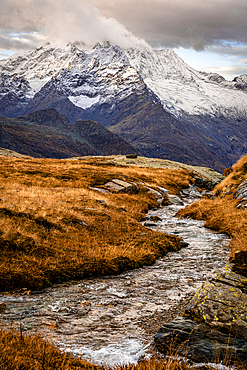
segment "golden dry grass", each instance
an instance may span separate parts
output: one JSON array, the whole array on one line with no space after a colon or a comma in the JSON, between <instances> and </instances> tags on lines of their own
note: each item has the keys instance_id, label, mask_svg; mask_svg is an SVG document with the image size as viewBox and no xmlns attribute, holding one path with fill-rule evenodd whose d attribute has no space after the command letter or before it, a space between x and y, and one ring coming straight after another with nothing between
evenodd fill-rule
<instances>
[{"instance_id":1,"label":"golden dry grass","mask_svg":"<svg viewBox=\"0 0 247 370\"><path fill-rule=\"evenodd\" d=\"M23 287L33 290L41 289L54 283L97 275L118 273L126 269L130 269L153 263L158 258L170 250L177 250L179 246L179 239L146 229L139 222L146 212L157 205L155 198L148 193L142 182L157 186L163 186L177 193L192 182L192 175L186 170L155 169L121 166L107 163L101 158L78 160L23 159L2 157L0 171L0 247L1 251L0 266L0 290L4 291ZM138 183L141 191L131 194L102 194L89 188L102 185L115 178Z\"/></svg>"},{"instance_id":2,"label":"golden dry grass","mask_svg":"<svg viewBox=\"0 0 247 370\"><path fill-rule=\"evenodd\" d=\"M94 365L80 358L73 358L57 349L53 344L42 341L38 335L34 336L28 336L8 330L0 330L0 370L82 370L105 370L106 367ZM124 367L116 366L113 370L188 370L192 368L179 360L177 355L174 356L163 359L154 358L147 360L142 360L136 365L129 365ZM214 369L210 365L203 365L203 370L207 370ZM244 367L239 366L238 369L244 369Z\"/></svg>"},{"instance_id":3,"label":"golden dry grass","mask_svg":"<svg viewBox=\"0 0 247 370\"><path fill-rule=\"evenodd\" d=\"M103 370L102 366L96 366L78 358L73 358L60 351L54 346L51 344L46 343L41 340L39 336L22 336L11 331L3 330L0 333L0 370L48 370L52 369L67 370L77 370L81 369L90 370Z\"/></svg>"},{"instance_id":4,"label":"golden dry grass","mask_svg":"<svg viewBox=\"0 0 247 370\"><path fill-rule=\"evenodd\" d=\"M233 165L231 169L227 169L228 174L224 180L219 184L215 187L215 191L214 191L216 195L224 195L226 192L231 191L235 191L238 185L243 181L247 179L247 156L243 156L245 157L240 158L238 162Z\"/></svg>"},{"instance_id":5,"label":"golden dry grass","mask_svg":"<svg viewBox=\"0 0 247 370\"><path fill-rule=\"evenodd\" d=\"M230 256L234 256L236 251L247 251L247 209L236 209L239 201L234 198L234 193L241 182L247 179L247 156L245 156L232 166L232 172L228 171L228 176L218 185L214 189L215 198L213 199L202 200L183 209L179 213L182 217L186 217L200 219L206 221L206 227L228 234L232 239L230 245L232 251Z\"/></svg>"}]
</instances>

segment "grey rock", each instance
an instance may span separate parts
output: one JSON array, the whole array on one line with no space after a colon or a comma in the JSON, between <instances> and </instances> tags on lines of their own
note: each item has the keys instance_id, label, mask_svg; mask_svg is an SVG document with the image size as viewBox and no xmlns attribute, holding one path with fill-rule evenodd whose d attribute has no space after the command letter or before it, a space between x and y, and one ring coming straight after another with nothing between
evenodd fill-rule
<instances>
[{"instance_id":1,"label":"grey rock","mask_svg":"<svg viewBox=\"0 0 247 370\"><path fill-rule=\"evenodd\" d=\"M105 194L109 194L111 193L107 190L102 188L92 187L91 187L88 189L94 190L101 193Z\"/></svg>"},{"instance_id":2,"label":"grey rock","mask_svg":"<svg viewBox=\"0 0 247 370\"><path fill-rule=\"evenodd\" d=\"M178 197L179 196L169 194L167 195L169 200L169 201L171 204L180 205L184 205L183 201Z\"/></svg>"},{"instance_id":3,"label":"grey rock","mask_svg":"<svg viewBox=\"0 0 247 370\"><path fill-rule=\"evenodd\" d=\"M247 200L243 201L240 201L242 202L237 205L237 209L246 209L247 207Z\"/></svg>"},{"instance_id":4,"label":"grey rock","mask_svg":"<svg viewBox=\"0 0 247 370\"><path fill-rule=\"evenodd\" d=\"M134 190L134 185L129 183L122 180L117 179L113 179L112 181L106 183L104 186L110 190L111 192L122 193L126 193L130 192Z\"/></svg>"},{"instance_id":5,"label":"grey rock","mask_svg":"<svg viewBox=\"0 0 247 370\"><path fill-rule=\"evenodd\" d=\"M194 186L195 184L196 187L205 189L209 191L212 191L217 184L221 181L220 179L217 181L210 180L203 177L195 176L194 178L195 182Z\"/></svg>"},{"instance_id":6,"label":"grey rock","mask_svg":"<svg viewBox=\"0 0 247 370\"><path fill-rule=\"evenodd\" d=\"M166 194L170 194L170 191L167 189L162 187L158 187L158 188L162 195L163 193L163 195Z\"/></svg>"},{"instance_id":7,"label":"grey rock","mask_svg":"<svg viewBox=\"0 0 247 370\"><path fill-rule=\"evenodd\" d=\"M104 201L106 200L97 200L100 204L106 206L108 204Z\"/></svg>"},{"instance_id":8,"label":"grey rock","mask_svg":"<svg viewBox=\"0 0 247 370\"><path fill-rule=\"evenodd\" d=\"M191 318L194 318L209 325L215 329L220 331L243 339L247 342L247 290L244 283L246 279L240 275L236 274L232 271L228 271L223 274L217 275L215 279L209 282L204 283L200 289L195 294L186 310L186 314Z\"/></svg>"},{"instance_id":9,"label":"grey rock","mask_svg":"<svg viewBox=\"0 0 247 370\"><path fill-rule=\"evenodd\" d=\"M240 201L238 205L237 206L238 209L246 209L247 207L247 180L244 180L238 187L234 195L234 198Z\"/></svg>"},{"instance_id":10,"label":"grey rock","mask_svg":"<svg viewBox=\"0 0 247 370\"><path fill-rule=\"evenodd\" d=\"M227 355L231 364L236 358L247 364L247 281L243 276L232 272L229 268L225 268L224 273L216 275L214 279L203 284L201 288L197 291L187 307L183 318L177 318L171 322L163 326L155 336L156 345L159 350L166 353L171 349L171 342L179 355L186 356L196 361L212 362L216 359L223 361ZM247 259L247 255L240 252L236 257L237 260Z\"/></svg>"},{"instance_id":11,"label":"grey rock","mask_svg":"<svg viewBox=\"0 0 247 370\"><path fill-rule=\"evenodd\" d=\"M244 180L237 188L235 194L234 193L234 198L239 199L239 200L246 197L247 195L247 180Z\"/></svg>"},{"instance_id":12,"label":"grey rock","mask_svg":"<svg viewBox=\"0 0 247 370\"><path fill-rule=\"evenodd\" d=\"M124 188L124 192L129 192L133 190L134 186L134 185L122 180L117 179L113 179L112 182L118 185L123 187Z\"/></svg>"},{"instance_id":13,"label":"grey rock","mask_svg":"<svg viewBox=\"0 0 247 370\"><path fill-rule=\"evenodd\" d=\"M150 187L147 187L146 185L146 189L147 189L149 194L153 195L156 199L156 200L161 199L163 198L161 193L154 189Z\"/></svg>"},{"instance_id":14,"label":"grey rock","mask_svg":"<svg viewBox=\"0 0 247 370\"><path fill-rule=\"evenodd\" d=\"M158 225L156 223L152 222L144 222L144 226L149 227L155 227Z\"/></svg>"},{"instance_id":15,"label":"grey rock","mask_svg":"<svg viewBox=\"0 0 247 370\"><path fill-rule=\"evenodd\" d=\"M110 190L110 191L118 193L123 193L124 191L124 187L117 184L113 182L107 182L104 186Z\"/></svg>"},{"instance_id":16,"label":"grey rock","mask_svg":"<svg viewBox=\"0 0 247 370\"><path fill-rule=\"evenodd\" d=\"M185 189L182 190L182 194L186 195L187 196L195 198L199 198L203 196L202 195L195 186L191 185L189 185L189 187Z\"/></svg>"},{"instance_id":17,"label":"grey rock","mask_svg":"<svg viewBox=\"0 0 247 370\"><path fill-rule=\"evenodd\" d=\"M218 331L208 325L189 319L178 317L177 318L163 326L155 336L155 343L158 350L166 354L173 353L189 358L197 362L213 362L217 361L221 362L227 358L229 362L234 362L236 358L245 363L247 363L247 345L245 340L231 337L227 334Z\"/></svg>"}]
</instances>

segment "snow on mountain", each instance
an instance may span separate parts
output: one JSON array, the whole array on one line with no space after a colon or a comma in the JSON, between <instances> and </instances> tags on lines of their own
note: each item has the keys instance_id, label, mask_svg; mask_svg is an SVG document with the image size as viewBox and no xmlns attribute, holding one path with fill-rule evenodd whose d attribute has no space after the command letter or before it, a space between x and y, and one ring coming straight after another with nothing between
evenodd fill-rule
<instances>
[{"instance_id":1,"label":"snow on mountain","mask_svg":"<svg viewBox=\"0 0 247 370\"><path fill-rule=\"evenodd\" d=\"M165 109L169 111L177 117L181 116L184 112L194 115L207 115L212 116L219 115L237 117L235 116L246 117L247 113L247 94L243 91L247 91L247 76L245 75L238 77L231 82L226 81L223 77L215 73L209 73L199 72L190 67L173 51L169 49L157 50L148 48L144 49L129 49L125 51L130 63L139 73L147 85L160 99Z\"/></svg>"},{"instance_id":2,"label":"snow on mountain","mask_svg":"<svg viewBox=\"0 0 247 370\"><path fill-rule=\"evenodd\" d=\"M221 76L215 73L199 72L189 66L170 49L155 50L147 46L123 50L118 46L107 43L98 44L91 50L85 50L82 43L76 42L67 45L64 49L47 44L32 51L16 54L9 58L0 61L0 116L12 118L34 112L52 108L66 117L72 126L79 120L90 120L97 121L119 134L131 143L144 155L210 166L221 170L228 167L247 151L247 136L246 132L247 112L247 75L238 76L232 81L227 81Z\"/></svg>"},{"instance_id":3,"label":"snow on mountain","mask_svg":"<svg viewBox=\"0 0 247 370\"><path fill-rule=\"evenodd\" d=\"M140 89L145 85L137 72L130 64L128 59L118 46L112 46L108 44L104 46L98 43L91 51L82 50L80 43L68 44L65 49L56 48L48 44L38 48L33 51L15 55L8 59L0 61L0 75L3 81L13 78L18 78L24 80L27 86L24 93L27 98L31 98L44 86L48 83L54 85L57 91L67 96L74 105L86 109L97 103L101 104L117 95L118 97L127 96L135 89ZM8 93L12 90L16 91L16 87L9 83L8 88L0 92L1 95Z\"/></svg>"},{"instance_id":4,"label":"snow on mountain","mask_svg":"<svg viewBox=\"0 0 247 370\"><path fill-rule=\"evenodd\" d=\"M231 82L226 81L222 76L212 73L199 72L188 66L176 53L169 49L154 50L150 47L122 50L117 46L112 46L108 43L98 44L91 50L83 50L83 43L75 42L68 45L63 49L47 44L32 51L17 54L7 59L0 61L0 97L12 92L28 99L32 98L46 83L52 83L58 91L66 95L75 106L85 109L89 108L96 104L101 104L128 96L134 91L142 91L145 85L157 95L161 101L164 108L177 117L187 113L191 115L198 115L242 117L247 117L247 75L237 77Z\"/></svg>"}]
</instances>

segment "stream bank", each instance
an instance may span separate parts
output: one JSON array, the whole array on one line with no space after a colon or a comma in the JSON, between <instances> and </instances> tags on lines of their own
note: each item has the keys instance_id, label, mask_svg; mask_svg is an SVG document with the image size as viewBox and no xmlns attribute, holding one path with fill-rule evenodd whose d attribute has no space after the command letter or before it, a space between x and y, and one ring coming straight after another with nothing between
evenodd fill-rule
<instances>
[{"instance_id":1,"label":"stream bank","mask_svg":"<svg viewBox=\"0 0 247 370\"><path fill-rule=\"evenodd\" d=\"M133 271L126 272L118 276L92 279L73 284L69 283L50 288L42 293L28 296L8 295L0 295L0 299L6 306L6 310L1 316L1 327L9 323L18 330L21 324L22 330L28 333L40 333L42 337L55 343L59 348L80 356L94 363L112 366L119 364L136 363L140 357L148 355L153 347L153 337L162 323L172 320L177 316L183 314L188 302L202 284L223 268L228 260L228 249L229 239L225 235L216 233L204 228L203 222L185 219L178 219L175 215L182 206L173 204L155 211L151 211L149 215L157 216L162 220L155 223L152 227L161 232L171 233L183 238L184 242L189 244L187 248L183 248L178 252L171 252L151 266L146 267Z\"/></svg>"}]
</instances>

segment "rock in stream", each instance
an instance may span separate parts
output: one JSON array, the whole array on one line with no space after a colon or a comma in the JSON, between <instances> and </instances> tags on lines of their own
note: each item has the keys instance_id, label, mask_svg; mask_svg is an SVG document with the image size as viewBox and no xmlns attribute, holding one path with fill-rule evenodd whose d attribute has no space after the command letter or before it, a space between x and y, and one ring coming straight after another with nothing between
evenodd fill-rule
<instances>
[{"instance_id":1,"label":"rock in stream","mask_svg":"<svg viewBox=\"0 0 247 370\"><path fill-rule=\"evenodd\" d=\"M202 286L196 293L185 310L183 317L178 317L172 321L164 325L155 336L156 345L161 352L168 353L174 348L179 355L185 356L197 362L212 362L217 361L221 362L227 359L227 363L232 363L236 360L247 365L247 288L243 277L226 268L223 272L216 274L212 280L205 283Z\"/></svg>"}]
</instances>

